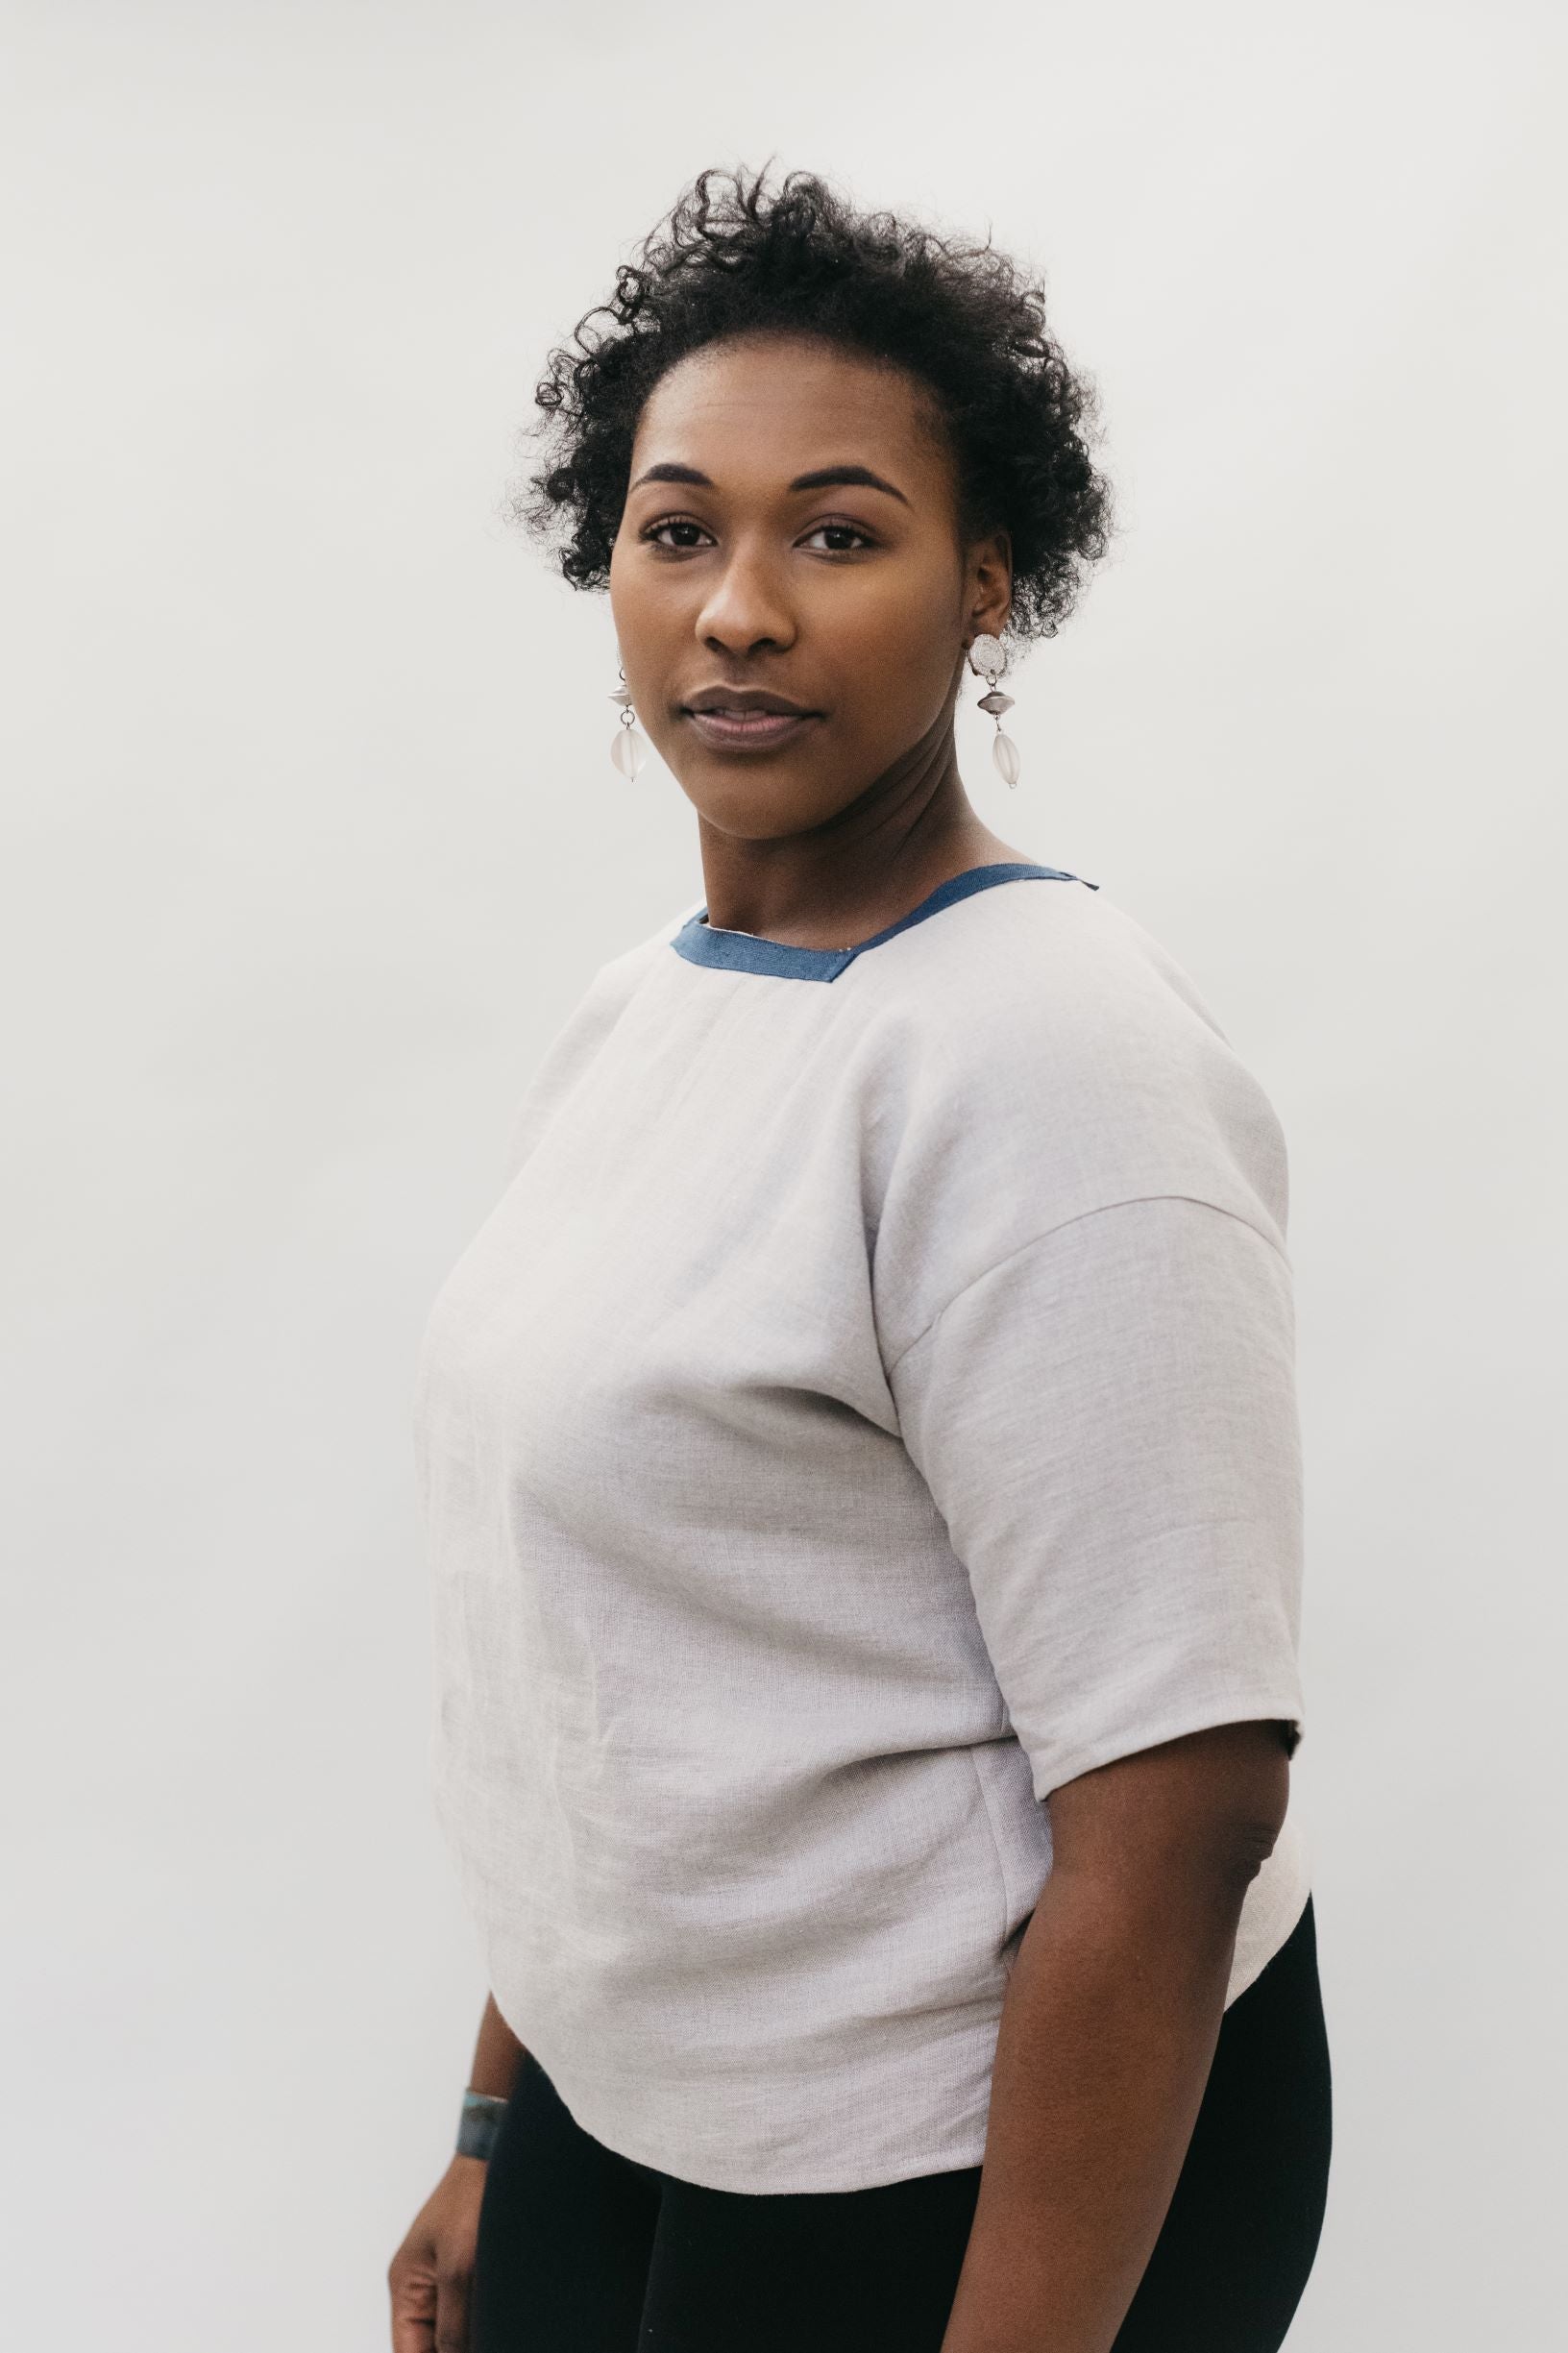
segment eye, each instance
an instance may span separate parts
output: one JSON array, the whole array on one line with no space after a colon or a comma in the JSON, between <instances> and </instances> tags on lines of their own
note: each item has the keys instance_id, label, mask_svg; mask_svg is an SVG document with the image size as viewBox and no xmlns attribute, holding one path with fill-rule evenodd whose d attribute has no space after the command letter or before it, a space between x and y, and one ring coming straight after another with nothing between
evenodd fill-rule
<instances>
[{"instance_id":1,"label":"eye","mask_svg":"<svg viewBox=\"0 0 1568 2353\"><path fill-rule=\"evenodd\" d=\"M644 527L638 536L645 542L661 547L671 551L688 551L697 544L692 538L678 538L673 541L661 537L664 532L693 533L702 538L707 536L704 527L688 517L666 517Z\"/></svg>"},{"instance_id":2,"label":"eye","mask_svg":"<svg viewBox=\"0 0 1568 2353\"><path fill-rule=\"evenodd\" d=\"M815 526L802 544L809 546L812 540L826 534L842 543L846 539L856 540L864 547L871 547L877 544L870 533L861 527L843 521L827 521ZM829 554L854 553L857 550L841 544L818 551Z\"/></svg>"}]
</instances>

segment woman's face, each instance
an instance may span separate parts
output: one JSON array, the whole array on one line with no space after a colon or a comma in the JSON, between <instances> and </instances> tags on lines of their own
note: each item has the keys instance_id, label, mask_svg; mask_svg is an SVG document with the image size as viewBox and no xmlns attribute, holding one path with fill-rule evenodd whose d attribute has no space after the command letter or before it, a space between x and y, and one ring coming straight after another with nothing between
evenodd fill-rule
<instances>
[{"instance_id":1,"label":"woman's face","mask_svg":"<svg viewBox=\"0 0 1568 2353\"><path fill-rule=\"evenodd\" d=\"M873 788L919 775L946 741L967 642L1006 620L1010 570L1005 534L968 550L960 544L954 464L921 388L911 376L814 340L758 334L702 348L660 379L645 404L635 438L625 507L612 554L609 591L622 659L638 720L703 819L723 833L771 840L821 825ZM791 703L803 717L756 708L768 699Z\"/></svg>"}]
</instances>

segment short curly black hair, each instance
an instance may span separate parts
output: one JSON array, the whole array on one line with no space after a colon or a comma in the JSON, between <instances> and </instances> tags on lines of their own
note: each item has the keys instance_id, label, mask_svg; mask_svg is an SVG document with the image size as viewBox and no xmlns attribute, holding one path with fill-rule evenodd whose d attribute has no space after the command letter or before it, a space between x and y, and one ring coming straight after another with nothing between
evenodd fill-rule
<instances>
[{"instance_id":1,"label":"short curly black hair","mask_svg":"<svg viewBox=\"0 0 1568 2353\"><path fill-rule=\"evenodd\" d=\"M561 571L576 587L604 587L626 494L635 430L647 396L665 372L697 349L743 332L771 330L822 337L907 370L932 393L957 464L961 527L968 541L1005 527L1013 551L1013 600L1006 634L1020 641L1054 634L1074 601L1089 565L1105 553L1113 530L1111 488L1089 458L1089 428L1099 416L1093 381L1071 370L1046 327L1043 292L991 245L956 243L883 212L862 213L817 175L791 171L772 192L762 172L703 170L644 241L636 260L618 267L614 295L583 316L568 344L551 352L535 392L544 462L510 498L511 517L558 550Z\"/></svg>"}]
</instances>

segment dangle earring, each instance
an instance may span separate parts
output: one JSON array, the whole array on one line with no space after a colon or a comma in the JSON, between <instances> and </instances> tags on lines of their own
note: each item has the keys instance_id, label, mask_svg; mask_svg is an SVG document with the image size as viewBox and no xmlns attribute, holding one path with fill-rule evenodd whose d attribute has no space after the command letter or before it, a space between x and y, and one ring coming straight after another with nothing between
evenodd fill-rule
<instances>
[{"instance_id":1,"label":"dangle earring","mask_svg":"<svg viewBox=\"0 0 1568 2353\"><path fill-rule=\"evenodd\" d=\"M649 748L646 740L636 726L631 695L625 684L625 674L623 666L619 671L623 685L610 699L620 706L620 726L611 746L610 756L617 771L628 780L635 780L645 762Z\"/></svg>"},{"instance_id":2,"label":"dangle earring","mask_svg":"<svg viewBox=\"0 0 1568 2353\"><path fill-rule=\"evenodd\" d=\"M996 720L996 733L992 746L993 762L1009 787L1017 786L1021 766L1017 748L1001 730L1001 717L1015 705L1012 698L996 690L995 682L1004 673L1008 656L1002 641L990 633L978 634L968 651L970 670L985 681L990 691L978 700L977 708Z\"/></svg>"}]
</instances>

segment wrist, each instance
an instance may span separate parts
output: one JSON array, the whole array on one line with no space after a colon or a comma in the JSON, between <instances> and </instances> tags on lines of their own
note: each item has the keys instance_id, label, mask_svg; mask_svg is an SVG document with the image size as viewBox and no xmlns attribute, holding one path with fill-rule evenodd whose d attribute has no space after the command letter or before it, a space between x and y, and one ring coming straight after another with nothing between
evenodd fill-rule
<instances>
[{"instance_id":1,"label":"wrist","mask_svg":"<svg viewBox=\"0 0 1568 2353\"><path fill-rule=\"evenodd\" d=\"M455 2148L455 2154L488 2161L508 2104L504 2097L477 2092L468 2087L462 2095Z\"/></svg>"}]
</instances>

